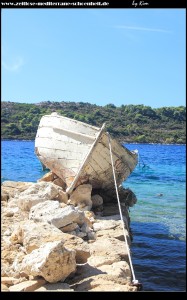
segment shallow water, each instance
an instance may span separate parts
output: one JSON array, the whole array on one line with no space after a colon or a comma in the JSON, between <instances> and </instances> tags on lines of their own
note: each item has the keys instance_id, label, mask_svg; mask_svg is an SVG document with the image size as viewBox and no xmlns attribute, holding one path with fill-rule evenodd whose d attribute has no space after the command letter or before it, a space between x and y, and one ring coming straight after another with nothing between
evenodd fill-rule
<instances>
[{"instance_id":1,"label":"shallow water","mask_svg":"<svg viewBox=\"0 0 187 300\"><path fill-rule=\"evenodd\" d=\"M186 149L184 145L126 145L130 150L135 149L139 149L139 164L124 184L125 187L130 187L137 196L138 202L134 207L130 208L131 226L133 232L132 255L133 264L136 277L143 285L143 291L186 291L186 203L185 199L186 183Z\"/></svg>"}]
</instances>

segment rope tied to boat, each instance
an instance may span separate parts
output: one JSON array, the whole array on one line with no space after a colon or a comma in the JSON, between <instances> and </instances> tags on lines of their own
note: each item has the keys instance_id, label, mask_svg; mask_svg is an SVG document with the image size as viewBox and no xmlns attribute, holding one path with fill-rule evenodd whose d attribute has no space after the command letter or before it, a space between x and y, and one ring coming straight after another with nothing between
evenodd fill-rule
<instances>
[{"instance_id":1,"label":"rope tied to boat","mask_svg":"<svg viewBox=\"0 0 187 300\"><path fill-rule=\"evenodd\" d=\"M142 284L136 279L133 266L129 248L126 235L125 230L124 222L121 208L121 204L120 203L118 190L116 178L114 165L112 153L112 149L111 145L110 134L107 132L109 147L111 160L112 166L113 175L116 192L116 193L118 204L120 215L123 231L128 256L131 270L133 280L132 281L131 285L137 287L137 290L141 290L142 288Z\"/></svg>"}]
</instances>

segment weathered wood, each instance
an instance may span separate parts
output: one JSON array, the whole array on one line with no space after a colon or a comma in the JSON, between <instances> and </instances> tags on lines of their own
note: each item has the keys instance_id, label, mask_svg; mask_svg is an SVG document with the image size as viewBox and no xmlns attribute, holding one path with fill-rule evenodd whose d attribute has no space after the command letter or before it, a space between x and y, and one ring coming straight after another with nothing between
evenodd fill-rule
<instances>
[{"instance_id":1,"label":"weathered wood","mask_svg":"<svg viewBox=\"0 0 187 300\"><path fill-rule=\"evenodd\" d=\"M90 145L79 145L71 143L68 144L67 142L65 143L61 142L63 143L58 142L48 139L40 138L39 140L38 138L36 145L35 143L35 147L40 147L42 150L47 152L48 150L50 157L51 155L51 151L58 151L59 149L59 153L65 153L72 152L73 156L76 156L77 154L81 154L81 157L87 154L90 148ZM62 155L59 156L63 157Z\"/></svg>"},{"instance_id":2,"label":"weathered wood","mask_svg":"<svg viewBox=\"0 0 187 300\"><path fill-rule=\"evenodd\" d=\"M84 134L92 136L96 136L100 129L96 127L89 125L89 127L88 128L87 124L76 120L61 116L57 114L56 115L52 113L51 115L47 115L43 116L39 125L40 127L44 126L45 127L49 127L62 130L62 129L66 130L70 130L75 133Z\"/></svg>"},{"instance_id":3,"label":"weathered wood","mask_svg":"<svg viewBox=\"0 0 187 300\"><path fill-rule=\"evenodd\" d=\"M67 187L66 191L69 193L78 185L86 182L90 183L96 188L104 188L108 189L113 186L113 177L110 154L108 141L108 137L104 129L104 124L102 128L95 127L87 124L52 113L51 115L43 116L40 122L36 136L35 143L35 152L41 162L63 180L66 182ZM137 162L137 155L134 153L123 147L114 140L111 139L111 142L113 158L116 174L117 183L120 184L126 179L136 166Z\"/></svg>"}]
</instances>

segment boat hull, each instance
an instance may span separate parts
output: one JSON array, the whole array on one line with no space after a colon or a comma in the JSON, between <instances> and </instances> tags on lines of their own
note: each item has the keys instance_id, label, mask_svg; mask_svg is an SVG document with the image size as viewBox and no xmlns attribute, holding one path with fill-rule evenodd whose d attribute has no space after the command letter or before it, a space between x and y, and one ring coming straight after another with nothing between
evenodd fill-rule
<instances>
[{"instance_id":1,"label":"boat hull","mask_svg":"<svg viewBox=\"0 0 187 300\"><path fill-rule=\"evenodd\" d=\"M109 190L114 188L114 183L111 159L109 147L109 140L104 125L100 128L89 125L88 124L64 117L54 113L50 115L43 116L40 122L36 136L35 143L35 152L42 164L48 168L63 180L67 186L66 191L70 193L79 185L85 183L90 183L93 189L100 189ZM123 147L114 139L110 139L112 151L112 155L115 171L117 184L120 185L131 173L137 165L137 154Z\"/></svg>"}]
</instances>

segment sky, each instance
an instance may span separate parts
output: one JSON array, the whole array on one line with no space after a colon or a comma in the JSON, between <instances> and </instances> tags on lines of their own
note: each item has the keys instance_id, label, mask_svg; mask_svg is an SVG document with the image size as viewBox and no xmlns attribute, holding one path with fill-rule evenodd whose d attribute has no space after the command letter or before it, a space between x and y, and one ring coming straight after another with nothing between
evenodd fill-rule
<instances>
[{"instance_id":1,"label":"sky","mask_svg":"<svg viewBox=\"0 0 187 300\"><path fill-rule=\"evenodd\" d=\"M44 101L86 102L103 106L111 103L117 106L133 104L134 105L142 104L154 108L186 105L186 43L185 34L186 22L186 9L129 9L125 8L115 9L92 8L78 9L48 9L30 8L28 9L1 9L1 16L1 101L7 101L25 103L38 103Z\"/></svg>"}]
</instances>

